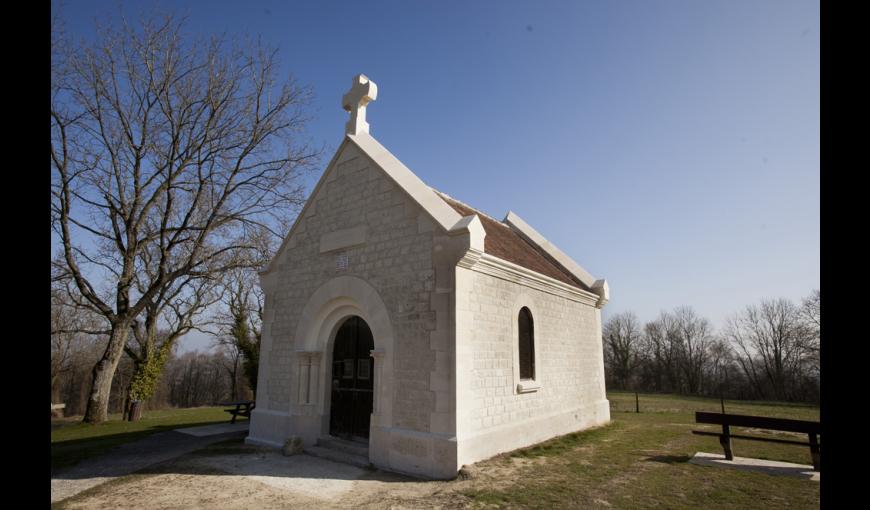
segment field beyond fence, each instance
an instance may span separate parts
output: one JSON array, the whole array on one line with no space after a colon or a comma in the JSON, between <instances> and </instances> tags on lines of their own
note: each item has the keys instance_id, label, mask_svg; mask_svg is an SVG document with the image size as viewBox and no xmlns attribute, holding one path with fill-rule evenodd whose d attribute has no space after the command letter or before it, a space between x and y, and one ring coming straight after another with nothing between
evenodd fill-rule
<instances>
[{"instance_id":1,"label":"field beyond fence","mask_svg":"<svg viewBox=\"0 0 870 510\"><path fill-rule=\"evenodd\" d=\"M693 413L697 411L721 412L723 403L720 399L670 394L656 394L615 391L608 391L607 396L610 402L611 412L635 412L637 404L641 413L650 412ZM820 417L820 408L811 404L736 400L724 399L725 412L731 414L742 414L771 417L818 421Z\"/></svg>"}]
</instances>

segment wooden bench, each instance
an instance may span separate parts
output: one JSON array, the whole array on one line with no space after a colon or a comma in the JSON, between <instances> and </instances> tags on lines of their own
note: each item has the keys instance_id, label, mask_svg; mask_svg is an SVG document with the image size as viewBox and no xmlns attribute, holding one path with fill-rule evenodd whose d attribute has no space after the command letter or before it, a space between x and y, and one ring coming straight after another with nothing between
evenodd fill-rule
<instances>
[{"instance_id":1,"label":"wooden bench","mask_svg":"<svg viewBox=\"0 0 870 510\"><path fill-rule=\"evenodd\" d=\"M815 471L820 471L820 448L819 437L821 433L820 422L742 415L707 412L696 412L696 423L722 425L722 432L692 431L693 434L719 437L719 441L723 448L727 460L733 460L732 438L809 446L811 453L813 466ZM772 430L788 432L803 433L808 435L808 442L785 439L731 434L730 430L732 426Z\"/></svg>"},{"instance_id":2,"label":"wooden bench","mask_svg":"<svg viewBox=\"0 0 870 510\"><path fill-rule=\"evenodd\" d=\"M218 405L233 405L236 407L233 409L224 410L232 415L231 423L234 424L238 416L242 416L246 417L250 419L251 412L255 407L255 401L243 401L239 402L222 403Z\"/></svg>"}]
</instances>

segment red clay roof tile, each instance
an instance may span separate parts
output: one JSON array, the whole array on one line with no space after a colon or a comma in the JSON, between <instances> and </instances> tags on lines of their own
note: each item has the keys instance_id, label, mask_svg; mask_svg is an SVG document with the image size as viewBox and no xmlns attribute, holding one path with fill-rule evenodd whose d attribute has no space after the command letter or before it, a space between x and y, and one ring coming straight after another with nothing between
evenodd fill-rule
<instances>
[{"instance_id":1,"label":"red clay roof tile","mask_svg":"<svg viewBox=\"0 0 870 510\"><path fill-rule=\"evenodd\" d=\"M550 260L536 247L526 241L521 237L508 225L492 218L478 210L454 199L438 191L434 190L442 199L463 217L473 214L478 214L486 234L484 242L484 252L491 255L555 279L571 286L585 290L589 290L566 270Z\"/></svg>"}]
</instances>

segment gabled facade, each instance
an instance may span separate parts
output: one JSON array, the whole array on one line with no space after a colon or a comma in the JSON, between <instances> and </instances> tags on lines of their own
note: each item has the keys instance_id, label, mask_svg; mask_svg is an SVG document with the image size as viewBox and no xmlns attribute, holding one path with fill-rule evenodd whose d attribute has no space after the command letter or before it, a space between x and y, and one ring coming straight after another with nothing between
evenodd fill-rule
<instances>
[{"instance_id":1,"label":"gabled facade","mask_svg":"<svg viewBox=\"0 0 870 510\"><path fill-rule=\"evenodd\" d=\"M256 410L252 414L249 442L279 447L291 436L300 436L307 447L333 435L366 445L369 462L381 468L432 478L453 478L463 465L559 435L609 422L609 404L605 397L600 310L609 299L606 281L595 279L512 212L501 222L427 186L368 133L364 106L377 95L375 85L360 74L343 102L352 115L345 137L271 264L260 276L266 294Z\"/></svg>"}]
</instances>

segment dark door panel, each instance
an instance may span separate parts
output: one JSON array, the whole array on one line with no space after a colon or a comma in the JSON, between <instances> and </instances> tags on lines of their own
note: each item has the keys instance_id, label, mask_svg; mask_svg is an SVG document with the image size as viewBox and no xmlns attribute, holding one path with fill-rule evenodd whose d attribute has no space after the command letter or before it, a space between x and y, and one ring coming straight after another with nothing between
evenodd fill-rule
<instances>
[{"instance_id":1,"label":"dark door panel","mask_svg":"<svg viewBox=\"0 0 870 510\"><path fill-rule=\"evenodd\" d=\"M332 397L330 419L330 435L348 439L367 440L369 436L370 417L373 407L373 361L369 352L374 348L372 333L365 321L358 317L351 317L344 322L337 332L333 349L332 372L331 382L332 386Z\"/></svg>"}]
</instances>

